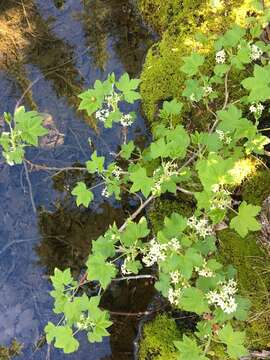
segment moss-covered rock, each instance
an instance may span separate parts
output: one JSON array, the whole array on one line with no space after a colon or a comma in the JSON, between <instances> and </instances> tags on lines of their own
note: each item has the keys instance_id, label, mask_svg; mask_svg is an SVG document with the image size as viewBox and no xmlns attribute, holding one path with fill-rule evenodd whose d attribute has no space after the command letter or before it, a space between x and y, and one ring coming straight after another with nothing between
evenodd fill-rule
<instances>
[{"instance_id":1,"label":"moss-covered rock","mask_svg":"<svg viewBox=\"0 0 270 360\"><path fill-rule=\"evenodd\" d=\"M247 339L247 344L249 348L258 350L265 349L270 347L270 306L269 302L270 290L270 279L269 275L270 267L270 260L257 241L258 233L252 234L243 239L231 230L227 229L219 232L219 239L220 243L219 252L220 260L225 264L232 264L237 271L237 278L239 291L244 296L250 299L252 305L249 320L243 327L246 331Z\"/></svg>"},{"instance_id":2,"label":"moss-covered rock","mask_svg":"<svg viewBox=\"0 0 270 360\"><path fill-rule=\"evenodd\" d=\"M266 169L265 170L261 170L244 182L243 186L242 195L244 200L252 204L261 206L263 202L270 194L270 170Z\"/></svg>"},{"instance_id":3,"label":"moss-covered rock","mask_svg":"<svg viewBox=\"0 0 270 360\"><path fill-rule=\"evenodd\" d=\"M158 104L165 99L174 98L181 100L181 95L185 78L184 74L180 70L183 57L192 52L197 51L205 54L209 54L212 47L212 41L217 35L221 34L233 24L236 23L243 25L247 14L255 15L255 9L251 4L250 0L241 0L217 1L215 2L221 6L213 6L213 1L206 0L200 1L198 0L194 1L188 0L184 1L170 0L166 1L160 0L139 0L140 8L147 21L149 21L162 35L161 41L153 46L148 52L141 77L142 81L141 86L141 91L143 102L143 109L149 121L153 122L158 108ZM233 90L231 96L234 91L239 94L241 77L245 77L244 71L231 74L229 82L237 84L239 86L230 86ZM199 116L201 118L205 117L205 113L200 109L197 108L194 114L194 109L190 108L192 112L192 121ZM209 40L203 44L195 40L195 35L199 33L205 34ZM212 55L207 61L207 67L209 70L209 64L214 64Z\"/></svg>"},{"instance_id":4,"label":"moss-covered rock","mask_svg":"<svg viewBox=\"0 0 270 360\"><path fill-rule=\"evenodd\" d=\"M176 350L173 343L174 340L180 340L182 337L182 332L178 329L174 319L170 318L164 314L159 315L153 320L149 322L144 325L143 333L143 337L140 343L139 359L142 360L176 360L177 358L176 354Z\"/></svg>"},{"instance_id":5,"label":"moss-covered rock","mask_svg":"<svg viewBox=\"0 0 270 360\"><path fill-rule=\"evenodd\" d=\"M166 199L158 198L152 205L148 211L148 218L150 222L153 232L156 233L161 230L164 225L164 218L170 216L173 212L178 213L184 216L189 217L193 215L194 209L194 203L192 198L186 196L178 195L178 197L174 199Z\"/></svg>"}]
</instances>

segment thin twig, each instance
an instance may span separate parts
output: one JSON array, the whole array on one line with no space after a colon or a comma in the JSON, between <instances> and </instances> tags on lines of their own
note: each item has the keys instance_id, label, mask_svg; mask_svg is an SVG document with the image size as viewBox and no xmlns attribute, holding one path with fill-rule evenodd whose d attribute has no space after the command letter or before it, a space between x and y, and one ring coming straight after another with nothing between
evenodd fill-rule
<instances>
[{"instance_id":1,"label":"thin twig","mask_svg":"<svg viewBox=\"0 0 270 360\"><path fill-rule=\"evenodd\" d=\"M32 185L30 180L27 166L25 161L23 161L23 163L25 171L26 178L28 185L30 198L33 210L36 215L37 211L34 200L32 189Z\"/></svg>"},{"instance_id":2,"label":"thin twig","mask_svg":"<svg viewBox=\"0 0 270 360\"><path fill-rule=\"evenodd\" d=\"M222 108L223 111L226 107L228 103L229 96L228 85L228 77L230 70L230 69L226 72L225 79L225 97L224 104Z\"/></svg>"},{"instance_id":3,"label":"thin twig","mask_svg":"<svg viewBox=\"0 0 270 360\"><path fill-rule=\"evenodd\" d=\"M144 203L140 205L140 206L125 222L119 229L120 232L123 232L128 224L130 220L134 220L145 208L148 204L154 200L156 196L155 195L151 195Z\"/></svg>"}]
</instances>

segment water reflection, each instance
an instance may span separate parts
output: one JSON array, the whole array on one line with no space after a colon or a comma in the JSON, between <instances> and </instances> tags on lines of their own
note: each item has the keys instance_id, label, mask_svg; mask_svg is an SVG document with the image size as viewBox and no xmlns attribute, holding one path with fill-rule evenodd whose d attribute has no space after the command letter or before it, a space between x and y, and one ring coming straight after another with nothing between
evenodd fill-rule
<instances>
[{"instance_id":1,"label":"water reflection","mask_svg":"<svg viewBox=\"0 0 270 360\"><path fill-rule=\"evenodd\" d=\"M28 158L35 162L52 166L70 166L77 162L84 163L89 157L93 149L89 148L88 141L89 136L95 149L109 161L110 157L109 152L117 150L122 134L117 126L112 130L100 128L99 135L89 128L76 111L77 98L76 94L99 78L105 78L109 72L115 71L118 75L127 69L132 74L138 74L147 47L153 36L141 25L139 17L135 16L132 6L128 7L123 0L90 1L68 0L64 1L50 0L6 0L0 2L0 26L6 32L0 32L0 87L1 91L0 112L13 111L17 100L25 92L23 103L44 113L51 115L56 127L63 136L63 141L53 148L49 149L45 147L27 152ZM40 210L38 219L34 216L29 197L29 192L23 167L18 166L10 168L2 163L0 157L0 287L1 291L0 308L0 344L8 345L14 336L24 344L23 354L19 360L46 359L47 347L34 352L34 345L42 335L44 326L48 320L52 318L52 300L48 294L51 287L47 276L55 265L64 267L71 266L75 273L79 272L80 267L88 253L91 239L98 236L110 222L124 217L124 210L119 207L111 209L114 203L100 205L100 197L90 210L75 211L74 199L67 195L69 191L60 184L54 183L50 173L35 171L30 172L34 201ZM108 338L101 344L89 345L87 338L81 336L81 349L76 354L67 356L52 348L50 354L50 359L98 360L111 357L111 352ZM131 128L128 138L143 137L146 133L144 121L139 114L136 124ZM102 16L100 24L95 23L94 13L104 12L107 5L107 17ZM73 184L69 178L64 184ZM100 66L98 58L103 58ZM96 42L103 38L107 41ZM134 111L139 110L136 104Z\"/></svg>"}]
</instances>

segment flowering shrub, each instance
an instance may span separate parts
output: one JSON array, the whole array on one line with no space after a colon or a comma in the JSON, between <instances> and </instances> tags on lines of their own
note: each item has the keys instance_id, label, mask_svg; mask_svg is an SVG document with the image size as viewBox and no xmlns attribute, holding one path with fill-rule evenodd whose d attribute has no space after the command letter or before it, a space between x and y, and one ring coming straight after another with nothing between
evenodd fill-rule
<instances>
[{"instance_id":1,"label":"flowering shrub","mask_svg":"<svg viewBox=\"0 0 270 360\"><path fill-rule=\"evenodd\" d=\"M95 151L86 163L87 172L98 175L100 182L94 186L100 186L102 195L119 199L124 192L144 198L139 208L119 229L113 224L104 235L92 242L92 249L86 264L86 273L80 281L73 279L69 269L62 271L56 269L52 281L54 289L51 294L55 300L54 313L63 315L62 321L56 325L50 322L45 329L47 341L67 353L78 350L79 343L75 336L80 331L86 331L90 342L100 341L109 334L107 330L111 323L107 312L99 308L100 297L120 271L123 275L138 274L143 267L157 266L158 277L155 286L174 308L195 313L200 317L193 335L184 335L182 340L173 339L179 352L179 359L205 360L214 357L212 344L217 342L223 345L229 357L235 360L248 353L244 345L245 334L234 329L236 320L243 321L247 319L250 302L238 294L235 272L232 267L224 267L216 258L216 231L221 223L235 230L240 236L245 237L249 231L257 231L261 227L256 218L261 208L245 202L238 205L233 200L234 189L256 170L258 156L264 154L264 147L270 140L258 130L258 123L265 107L264 102L270 98L270 67L268 63L269 46L259 41L253 40L256 35L254 28L248 31L235 25L215 42L215 66L204 74L202 69L206 59L202 54L194 53L186 58L181 69L187 77L182 95L187 105L195 107L200 102L211 115L213 120L205 131L189 134L183 125L173 125L175 118L181 116L183 104L175 100L164 102L159 117L170 125L166 126L161 123L154 128L152 143L142 151L132 141L123 143L120 151L115 157L115 161L105 167L105 159ZM106 127L112 127L116 121L126 128L135 121L136 113L125 114L119 109L122 102L132 104L140 98L138 88L140 81L123 74L118 81L112 73L104 82L96 81L93 87L80 95L81 100L80 109L92 115ZM153 236L144 217L138 222L133 221L150 202L167 192L174 194L180 192L196 198L196 209L190 219L176 213L164 219L164 228ZM241 70L246 68L251 75L238 84L246 90L246 95L236 101L230 101L230 73L236 69ZM78 205L88 206L94 197L93 191L81 180L72 191ZM85 294L79 295L78 290L84 283L99 281L99 294L89 299ZM5 142L3 133L0 142L7 153ZM115 264L121 257L122 261L120 268Z\"/></svg>"}]
</instances>

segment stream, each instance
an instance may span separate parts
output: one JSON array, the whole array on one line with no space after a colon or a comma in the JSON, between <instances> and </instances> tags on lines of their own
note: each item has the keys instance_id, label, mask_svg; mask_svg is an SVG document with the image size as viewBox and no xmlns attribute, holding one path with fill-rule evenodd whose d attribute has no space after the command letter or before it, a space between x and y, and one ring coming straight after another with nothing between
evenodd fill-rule
<instances>
[{"instance_id":1,"label":"stream","mask_svg":"<svg viewBox=\"0 0 270 360\"><path fill-rule=\"evenodd\" d=\"M137 204L136 198L127 199L121 204L111 199L103 201L100 190L96 192L96 201L87 209L77 209L70 191L82 175L75 171L63 172L54 177L52 172L28 169L32 187L33 203L31 203L29 187L24 166L7 166L0 157L0 335L0 345L9 346L13 338L23 344L22 355L16 358L23 360L37 359L127 360L133 358L133 341L136 336L138 318L127 314L145 311L155 294L152 284L143 282L114 284L104 296L103 304L114 313L113 318L112 336L97 344L89 344L85 335L79 336L80 348L75 354L65 355L60 351L45 344L37 349L36 345L43 335L43 329L48 321L58 322L52 311L53 301L49 294L51 287L49 278L55 267L72 269L74 276L79 276L90 248L91 240L96 239L114 221L120 225ZM71 166L83 163L90 158L93 149L105 157L107 163L111 161L113 152L117 152L119 144L123 138L121 127L116 125L111 129L105 129L101 124L96 126L76 110L78 103L76 95L92 85L96 79L105 79L110 72L114 72L118 78L125 71L133 77L138 77L148 48L155 40L155 36L142 22L134 5L125 0L90 0L86 1L72 0L42 0L16 1L0 0L0 17L11 22L9 14L22 12L31 35L25 42L16 40L21 58L19 62L0 53L0 114L6 111L13 113L17 102L23 95L22 104L28 109L35 108L43 114L55 131L55 136L42 144L40 148L28 150L26 157L34 163L57 167ZM128 132L128 139L133 139L139 144L148 143L149 135L138 104L132 108L138 113L138 118ZM93 181L89 176L89 184Z\"/></svg>"}]
</instances>

